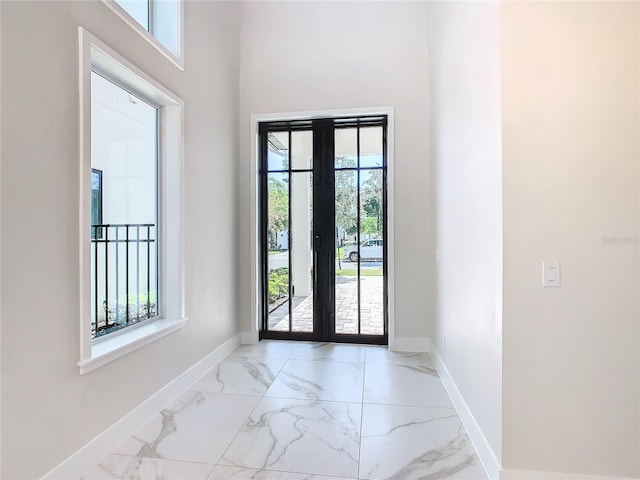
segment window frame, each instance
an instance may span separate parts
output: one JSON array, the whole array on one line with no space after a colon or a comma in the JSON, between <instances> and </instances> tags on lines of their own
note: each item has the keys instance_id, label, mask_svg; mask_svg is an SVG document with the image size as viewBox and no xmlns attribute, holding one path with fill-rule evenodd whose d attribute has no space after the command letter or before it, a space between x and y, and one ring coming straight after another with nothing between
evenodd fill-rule
<instances>
[{"instance_id":1,"label":"window frame","mask_svg":"<svg viewBox=\"0 0 640 480\"><path fill-rule=\"evenodd\" d=\"M145 29L141 24L120 5L114 0L102 0L100 1L111 10L135 31L148 42L177 67L181 70L184 70L184 0L179 0L179 10L178 27L179 31L178 40L178 56L170 51L152 32L154 3L158 0L147 0L149 3L149 30Z\"/></svg>"},{"instance_id":2,"label":"window frame","mask_svg":"<svg viewBox=\"0 0 640 480\"><path fill-rule=\"evenodd\" d=\"M160 290L160 275L162 270L160 254L162 243L160 236L162 206L160 201L161 195L161 185L159 180L160 170L160 153L161 144L159 112L162 106L142 95L136 93L135 88L128 84L124 84L107 71L100 67L96 68L92 65L90 75L95 74L141 102L156 110L155 143L155 167L154 183L155 193L154 206L155 210L154 221L156 229L155 238L155 265L156 273L154 282L156 295L156 312L162 305L160 297L165 294ZM92 344L96 345L105 340L112 339L129 329L139 327L149 322L155 321L162 317L162 311L157 314L147 318L98 336L96 327L96 336L92 338ZM92 167L91 173L100 172L100 185L102 189L102 171ZM99 239L103 239L105 235L101 227ZM102 190L101 191L101 214L102 218ZM108 236L109 227L105 227Z\"/></svg>"},{"instance_id":3,"label":"window frame","mask_svg":"<svg viewBox=\"0 0 640 480\"><path fill-rule=\"evenodd\" d=\"M98 217L99 217L97 225L103 225L103 171L95 168L91 168L92 183L91 184L91 190L93 193L93 176L94 174L98 176L98 182L99 186L98 193L99 197L98 202ZM92 226L91 231L91 239L103 239L102 227L94 230L93 225L94 225L92 217L91 222ZM93 214L93 204L91 208Z\"/></svg>"},{"instance_id":4,"label":"window frame","mask_svg":"<svg viewBox=\"0 0 640 480\"><path fill-rule=\"evenodd\" d=\"M80 154L79 177L79 292L80 358L78 365L81 374L86 373L133 351L181 328L186 324L184 279L183 170L183 101L176 95L164 87L83 28L79 27ZM91 335L91 114L91 71L99 73L131 93L158 107L158 225L157 229L158 249L158 295L160 316L92 340Z\"/></svg>"}]
</instances>

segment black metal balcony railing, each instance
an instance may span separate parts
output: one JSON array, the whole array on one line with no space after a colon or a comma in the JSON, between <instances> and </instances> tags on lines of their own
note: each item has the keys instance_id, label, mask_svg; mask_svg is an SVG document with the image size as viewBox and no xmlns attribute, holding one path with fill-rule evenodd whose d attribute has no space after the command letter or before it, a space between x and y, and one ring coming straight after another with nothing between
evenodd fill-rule
<instances>
[{"instance_id":1,"label":"black metal balcony railing","mask_svg":"<svg viewBox=\"0 0 640 480\"><path fill-rule=\"evenodd\" d=\"M110 224L92 225L91 239L92 283L92 338L96 338L153 317L157 315L157 234L155 224Z\"/></svg>"}]
</instances>

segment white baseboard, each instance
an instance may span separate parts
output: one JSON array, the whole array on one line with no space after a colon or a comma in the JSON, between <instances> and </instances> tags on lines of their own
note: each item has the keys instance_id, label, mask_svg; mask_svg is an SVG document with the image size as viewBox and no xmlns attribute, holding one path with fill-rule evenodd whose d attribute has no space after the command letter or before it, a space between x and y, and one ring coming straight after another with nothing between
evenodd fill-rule
<instances>
[{"instance_id":1,"label":"white baseboard","mask_svg":"<svg viewBox=\"0 0 640 480\"><path fill-rule=\"evenodd\" d=\"M584 474L573 474L556 472L538 471L532 471L509 469L505 469L501 471L500 479L513 480L633 480L632 477L619 477L586 475Z\"/></svg>"},{"instance_id":2,"label":"white baseboard","mask_svg":"<svg viewBox=\"0 0 640 480\"><path fill-rule=\"evenodd\" d=\"M490 480L497 480L503 478L501 475L501 466L493 450L489 444L480 427L455 383L444 363L438 353L434 350L431 355L441 379L464 426L470 439L474 446L482 464Z\"/></svg>"},{"instance_id":3,"label":"white baseboard","mask_svg":"<svg viewBox=\"0 0 640 480\"><path fill-rule=\"evenodd\" d=\"M258 343L259 339L259 336L257 331L255 332L240 332L240 343L244 345L245 344L254 344Z\"/></svg>"},{"instance_id":4,"label":"white baseboard","mask_svg":"<svg viewBox=\"0 0 640 480\"><path fill-rule=\"evenodd\" d=\"M64 461L44 476L43 480L78 478L104 459L105 455L112 450L138 428L188 388L240 345L240 335L236 334L217 348L147 399L141 404Z\"/></svg>"},{"instance_id":5,"label":"white baseboard","mask_svg":"<svg viewBox=\"0 0 640 480\"><path fill-rule=\"evenodd\" d=\"M390 344L390 350L400 352L431 352L431 338L420 338L400 337L396 337Z\"/></svg>"}]
</instances>

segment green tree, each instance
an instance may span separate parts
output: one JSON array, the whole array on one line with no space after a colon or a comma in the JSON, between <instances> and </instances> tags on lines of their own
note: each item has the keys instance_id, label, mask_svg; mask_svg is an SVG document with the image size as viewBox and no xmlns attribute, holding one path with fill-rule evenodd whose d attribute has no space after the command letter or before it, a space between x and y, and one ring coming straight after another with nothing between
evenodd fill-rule
<instances>
[{"instance_id":1,"label":"green tree","mask_svg":"<svg viewBox=\"0 0 640 480\"><path fill-rule=\"evenodd\" d=\"M347 235L355 235L357 227L357 177L355 171L344 171L336 170L335 175L335 194L336 226L344 228ZM339 163L344 167L352 168L356 166L356 159L352 157L342 157Z\"/></svg>"},{"instance_id":2,"label":"green tree","mask_svg":"<svg viewBox=\"0 0 640 480\"><path fill-rule=\"evenodd\" d=\"M361 216L361 233L375 236L379 233L378 222L377 217L371 216Z\"/></svg>"},{"instance_id":3,"label":"green tree","mask_svg":"<svg viewBox=\"0 0 640 480\"><path fill-rule=\"evenodd\" d=\"M361 209L360 213L361 233L376 236L382 236L382 171L361 171L361 178L365 178L360 184L360 201ZM347 235L355 235L357 231L357 174L353 171L343 171L337 170L335 180L335 193L336 225L343 228ZM340 159L340 164L345 167L352 168L356 166L356 158L347 156Z\"/></svg>"},{"instance_id":4,"label":"green tree","mask_svg":"<svg viewBox=\"0 0 640 480\"><path fill-rule=\"evenodd\" d=\"M278 248L277 239L278 232L288 230L288 188L286 183L279 179L270 176L268 184L268 232L269 250L275 250Z\"/></svg>"},{"instance_id":5,"label":"green tree","mask_svg":"<svg viewBox=\"0 0 640 480\"><path fill-rule=\"evenodd\" d=\"M365 221L361 220L363 232L381 237L382 223L382 171L369 171L368 178L362 182L361 191L361 203L362 207L361 216L371 220L366 221L367 225L365 227Z\"/></svg>"}]
</instances>

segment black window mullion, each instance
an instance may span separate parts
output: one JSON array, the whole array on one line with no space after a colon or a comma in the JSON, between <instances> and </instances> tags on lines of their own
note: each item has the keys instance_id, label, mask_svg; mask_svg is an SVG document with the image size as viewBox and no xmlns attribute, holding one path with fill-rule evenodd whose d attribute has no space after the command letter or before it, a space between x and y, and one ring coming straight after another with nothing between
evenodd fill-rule
<instances>
[{"instance_id":1,"label":"black window mullion","mask_svg":"<svg viewBox=\"0 0 640 480\"><path fill-rule=\"evenodd\" d=\"M361 244L361 239L360 235L361 227L361 219L360 204L361 200L360 195L360 127L358 123L357 130L357 180L356 184L357 194L357 250L358 254L357 273L357 310L358 314L357 316L358 334L361 334Z\"/></svg>"},{"instance_id":2,"label":"black window mullion","mask_svg":"<svg viewBox=\"0 0 640 480\"><path fill-rule=\"evenodd\" d=\"M382 127L383 143L382 147L383 159L383 165L382 172L383 180L382 184L383 194L383 203L382 207L383 217L383 295L383 332L385 336L388 335L388 278L387 249L388 243L387 238L388 234L387 225L388 220L387 203L388 199L387 184L387 120L385 116Z\"/></svg>"},{"instance_id":3,"label":"black window mullion","mask_svg":"<svg viewBox=\"0 0 640 480\"><path fill-rule=\"evenodd\" d=\"M119 295L120 291L119 286L119 279L120 275L119 266L120 265L119 258L119 224L115 229L115 284L116 295L115 300L115 315L116 323L119 323Z\"/></svg>"},{"instance_id":4,"label":"black window mullion","mask_svg":"<svg viewBox=\"0 0 640 480\"><path fill-rule=\"evenodd\" d=\"M292 138L291 129L288 132L288 147L287 151L288 155L288 231L288 276L288 290L289 332L292 333L293 296L292 273L292 220L291 216L292 212L291 204L292 184L291 161L291 142Z\"/></svg>"},{"instance_id":5,"label":"black window mullion","mask_svg":"<svg viewBox=\"0 0 640 480\"><path fill-rule=\"evenodd\" d=\"M261 270L262 282L261 294L262 299L261 306L262 331L269 331L268 317L269 313L268 304L268 287L269 283L268 260L268 247L266 243L268 228L268 142L267 137L268 133L264 124L260 124L260 144L261 152L260 177L260 188L262 200L261 205L261 223L260 221L261 239L260 252L262 271Z\"/></svg>"},{"instance_id":6,"label":"black window mullion","mask_svg":"<svg viewBox=\"0 0 640 480\"><path fill-rule=\"evenodd\" d=\"M335 219L333 215L321 214L314 214L313 218L314 238L314 251L315 261L314 266L316 294L314 296L314 328L317 332L317 338L324 340L331 339L335 331L335 301L332 289L335 272L335 266L334 262L335 248L334 232L335 228ZM314 189L313 194L314 210L321 212L333 212L333 207L335 182L332 165L334 153L333 127L331 120L324 119L314 121L313 139L314 145L313 151L314 165Z\"/></svg>"},{"instance_id":7,"label":"black window mullion","mask_svg":"<svg viewBox=\"0 0 640 480\"><path fill-rule=\"evenodd\" d=\"M313 286L314 290L313 307L313 319L314 331L318 339L324 339L326 334L325 327L325 302L323 301L326 297L324 284L322 279L325 274L322 262L323 250L322 245L325 216L318 215L314 213L312 222L313 226L313 267L314 271ZM325 163L322 159L324 154L323 143L323 137L320 123L314 121L313 128L313 193L312 191L314 209L322 211L323 197L322 192L324 180Z\"/></svg>"},{"instance_id":8,"label":"black window mullion","mask_svg":"<svg viewBox=\"0 0 640 480\"><path fill-rule=\"evenodd\" d=\"M331 336L335 337L336 304L335 287L335 280L336 276L335 267L336 244L335 239L335 172L334 168L335 160L335 123L331 121L326 122L325 136L326 150L324 159L326 163L325 169L326 181L326 191L325 195L326 199L324 210L326 212L331 212L331 215L326 215L327 219L325 234L327 239L327 244L328 270L326 279L327 283L328 298L327 305L328 324Z\"/></svg>"}]
</instances>

